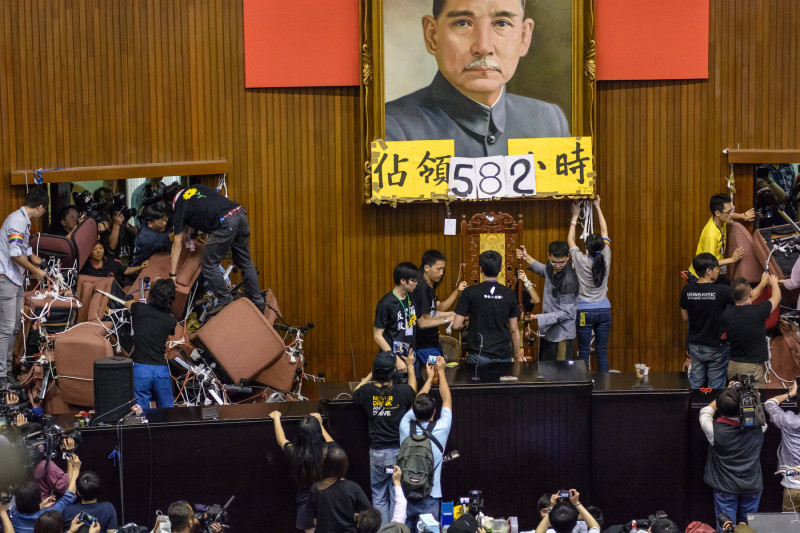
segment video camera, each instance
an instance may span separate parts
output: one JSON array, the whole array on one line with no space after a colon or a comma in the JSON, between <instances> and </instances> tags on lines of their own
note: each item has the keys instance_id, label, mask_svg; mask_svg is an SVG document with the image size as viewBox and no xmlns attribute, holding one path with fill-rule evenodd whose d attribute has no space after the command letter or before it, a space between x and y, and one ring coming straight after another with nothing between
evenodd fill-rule
<instances>
[{"instance_id":1,"label":"video camera","mask_svg":"<svg viewBox=\"0 0 800 533\"><path fill-rule=\"evenodd\" d=\"M763 426L765 422L765 418L759 392L758 392L754 376L741 375L739 380L733 387L738 393L740 397L739 406L739 421L741 429L750 429Z\"/></svg>"},{"instance_id":2,"label":"video camera","mask_svg":"<svg viewBox=\"0 0 800 533\"><path fill-rule=\"evenodd\" d=\"M74 203L79 212L83 213L88 217L98 219L102 212L113 216L121 212L126 220L127 219L137 214L136 209L132 208L128 208L125 201L126 195L120 192L114 195L110 207L105 200L95 201L91 192L85 191L81 193L75 192L72 194Z\"/></svg>"},{"instance_id":3,"label":"video camera","mask_svg":"<svg viewBox=\"0 0 800 533\"><path fill-rule=\"evenodd\" d=\"M236 495L232 495L223 507L218 504L214 504L207 506L200 504L195 504L196 511L194 517L200 522L200 533L216 533L211 529L211 525L215 523L219 524L222 528L226 528L230 527L227 523L228 518L227 509L234 499Z\"/></svg>"},{"instance_id":4,"label":"video camera","mask_svg":"<svg viewBox=\"0 0 800 533\"><path fill-rule=\"evenodd\" d=\"M643 529L649 529L658 520L668 518L667 512L660 510L650 516L646 519L634 519L624 524L622 529L626 532L635 531Z\"/></svg>"},{"instance_id":5,"label":"video camera","mask_svg":"<svg viewBox=\"0 0 800 533\"><path fill-rule=\"evenodd\" d=\"M0 418L4 418L8 426L15 426L17 415L20 414L30 419L32 415L32 411L26 403L28 400L28 394L18 385L12 385L8 384L0 388ZM8 404L7 397L8 392L16 394L18 398L18 402L13 404Z\"/></svg>"},{"instance_id":6,"label":"video camera","mask_svg":"<svg viewBox=\"0 0 800 533\"><path fill-rule=\"evenodd\" d=\"M22 438L22 443L26 457L28 467L33 468L41 461L54 459L59 453L63 453L67 457L72 457L77 450L78 445L82 443L82 438L80 432L72 428L65 429L56 424L43 427L40 431L33 432ZM72 439L74 445L71 449L66 449L66 439Z\"/></svg>"}]
</instances>

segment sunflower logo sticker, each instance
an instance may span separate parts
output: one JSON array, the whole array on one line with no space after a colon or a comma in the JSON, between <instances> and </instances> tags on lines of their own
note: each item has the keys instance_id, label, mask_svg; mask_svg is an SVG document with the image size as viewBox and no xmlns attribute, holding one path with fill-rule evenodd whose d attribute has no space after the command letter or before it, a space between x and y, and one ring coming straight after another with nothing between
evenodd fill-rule
<instances>
[{"instance_id":1,"label":"sunflower logo sticker","mask_svg":"<svg viewBox=\"0 0 800 533\"><path fill-rule=\"evenodd\" d=\"M182 196L183 200L187 200L195 196L199 199L200 198L204 198L205 196L199 193L197 189L195 188L190 188L185 191Z\"/></svg>"}]
</instances>

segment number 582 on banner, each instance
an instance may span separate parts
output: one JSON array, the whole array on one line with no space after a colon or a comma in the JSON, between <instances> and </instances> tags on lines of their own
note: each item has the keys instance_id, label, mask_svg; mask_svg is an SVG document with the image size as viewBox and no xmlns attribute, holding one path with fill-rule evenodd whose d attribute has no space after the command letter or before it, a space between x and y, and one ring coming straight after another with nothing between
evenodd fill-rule
<instances>
[{"instance_id":1,"label":"number 582 on banner","mask_svg":"<svg viewBox=\"0 0 800 533\"><path fill-rule=\"evenodd\" d=\"M508 198L528 196L534 196L536 192L536 186L534 162L534 155L527 154L514 156L496 156L481 158L467 158L453 157L450 161L448 181L451 193L460 199L477 199Z\"/></svg>"}]
</instances>

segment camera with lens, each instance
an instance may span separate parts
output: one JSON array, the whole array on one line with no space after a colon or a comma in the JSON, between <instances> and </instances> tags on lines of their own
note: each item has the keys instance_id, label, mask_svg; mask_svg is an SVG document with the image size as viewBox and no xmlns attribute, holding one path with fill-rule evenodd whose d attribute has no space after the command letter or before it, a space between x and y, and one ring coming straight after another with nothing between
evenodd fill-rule
<instances>
[{"instance_id":1,"label":"camera with lens","mask_svg":"<svg viewBox=\"0 0 800 533\"><path fill-rule=\"evenodd\" d=\"M230 527L227 525L228 517L227 509L234 499L236 495L232 495L224 506L217 504L207 506L200 504L195 504L196 511L194 516L198 521L200 525L200 533L215 533L211 526L212 524L217 523L223 528Z\"/></svg>"},{"instance_id":2,"label":"camera with lens","mask_svg":"<svg viewBox=\"0 0 800 533\"><path fill-rule=\"evenodd\" d=\"M627 532L641 530L646 530L653 526L654 523L658 520L668 518L667 512L660 510L645 519L634 519L624 524L623 531Z\"/></svg>"},{"instance_id":3,"label":"camera with lens","mask_svg":"<svg viewBox=\"0 0 800 533\"><path fill-rule=\"evenodd\" d=\"M73 192L72 195L74 204L80 213L84 213L87 218L93 218L97 219L106 206L104 201L95 202L91 192L87 191L81 192L83 193Z\"/></svg>"},{"instance_id":4,"label":"camera with lens","mask_svg":"<svg viewBox=\"0 0 800 533\"><path fill-rule=\"evenodd\" d=\"M741 375L739 381L733 387L738 393L740 397L739 406L739 417L740 427L744 429L750 429L763 426L765 422L765 418L759 392L758 392L754 376Z\"/></svg>"},{"instance_id":5,"label":"camera with lens","mask_svg":"<svg viewBox=\"0 0 800 533\"><path fill-rule=\"evenodd\" d=\"M22 440L22 445L25 454L28 467L33 468L40 462L44 460L52 460L61 453L70 458L74 455L82 439L80 432L71 428L67 430L58 425L54 424L28 434ZM73 446L69 449L66 448L66 439L73 439Z\"/></svg>"},{"instance_id":6,"label":"camera with lens","mask_svg":"<svg viewBox=\"0 0 800 533\"><path fill-rule=\"evenodd\" d=\"M128 208L125 200L127 196L122 192L115 194L113 198L112 211L115 215L116 214L122 213L125 219L128 219L137 215L137 211L134 207Z\"/></svg>"}]
</instances>

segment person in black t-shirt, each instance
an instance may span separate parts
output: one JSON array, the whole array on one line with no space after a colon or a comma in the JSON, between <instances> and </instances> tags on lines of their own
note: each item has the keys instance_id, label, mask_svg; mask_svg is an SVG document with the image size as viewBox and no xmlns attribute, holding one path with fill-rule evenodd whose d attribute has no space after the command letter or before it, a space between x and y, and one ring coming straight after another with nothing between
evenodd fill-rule
<instances>
[{"instance_id":1,"label":"person in black t-shirt","mask_svg":"<svg viewBox=\"0 0 800 533\"><path fill-rule=\"evenodd\" d=\"M406 343L415 348L415 338L414 333L417 317L412 293L417 285L419 273L417 267L411 262L401 262L394 268L393 279L395 287L378 302L376 309L373 327L373 338L382 351L394 352L393 342L398 341ZM397 369L401 372L407 372L405 361L401 358L397 358Z\"/></svg>"},{"instance_id":2,"label":"person in black t-shirt","mask_svg":"<svg viewBox=\"0 0 800 533\"><path fill-rule=\"evenodd\" d=\"M314 513L316 526L315 533L357 533L356 521L359 513L370 507L370 503L360 486L344 477L348 468L348 460L345 451L339 447L329 450L323 462L322 471L322 480L313 485L311 491L311 507Z\"/></svg>"},{"instance_id":3,"label":"person in black t-shirt","mask_svg":"<svg viewBox=\"0 0 800 533\"><path fill-rule=\"evenodd\" d=\"M173 407L172 381L165 355L167 341L174 333L177 322L171 313L170 309L175 297L175 283L169 279L159 279L151 287L148 298L148 303L129 301L124 305L131 311L134 347L131 357L134 363L134 388L137 401L142 408L149 409L151 398L155 399L157 408Z\"/></svg>"},{"instance_id":4,"label":"person in black t-shirt","mask_svg":"<svg viewBox=\"0 0 800 533\"><path fill-rule=\"evenodd\" d=\"M70 237L74 230L77 226L80 218L80 213L75 205L66 205L61 208L51 224L49 230L50 234L55 235Z\"/></svg>"},{"instance_id":5,"label":"person in black t-shirt","mask_svg":"<svg viewBox=\"0 0 800 533\"><path fill-rule=\"evenodd\" d=\"M81 474L77 482L77 495L80 499L80 503L75 503L66 507L62 513L65 523L71 522L75 516L83 512L87 513L96 518L100 526L102 532L117 530L117 515L114 506L108 502L97 502L100 486L100 478L94 471L86 471ZM78 533L85 533L89 532L89 526L83 525L78 531Z\"/></svg>"},{"instance_id":6,"label":"person in black t-shirt","mask_svg":"<svg viewBox=\"0 0 800 533\"><path fill-rule=\"evenodd\" d=\"M723 312L723 325L730 348L730 361L727 372L728 380L736 379L741 375L754 376L759 387L765 387L765 363L769 358L765 321L780 303L781 293L777 277L773 274L769 275L765 273L757 287L752 289L746 279L742 277L735 279L731 286L735 306L730 306ZM771 287L771 294L769 299L756 304L752 304L760 295L768 282Z\"/></svg>"},{"instance_id":7,"label":"person in black t-shirt","mask_svg":"<svg viewBox=\"0 0 800 533\"><path fill-rule=\"evenodd\" d=\"M101 241L97 241L92 250L89 259L81 270L80 274L98 277L114 277L117 282L122 287L127 285L125 277L137 275L142 270L148 266L149 262L145 261L141 265L133 267L126 267L119 261L105 255L105 249Z\"/></svg>"},{"instance_id":8,"label":"person in black t-shirt","mask_svg":"<svg viewBox=\"0 0 800 533\"><path fill-rule=\"evenodd\" d=\"M322 463L329 449L339 446L325 429L320 413L312 413L306 417L298 424L294 444L286 438L281 422L281 411L272 411L269 416L273 419L276 439L279 445L283 449L289 460L291 475L297 487L296 503L297 507L296 523L295 527L308 533L314 533L314 517L310 507L310 487L320 479Z\"/></svg>"},{"instance_id":9,"label":"person in black t-shirt","mask_svg":"<svg viewBox=\"0 0 800 533\"><path fill-rule=\"evenodd\" d=\"M173 217L174 236L171 254L170 277L175 278L181 251L184 244L185 227L188 226L200 232L210 234L203 247L202 264L202 274L218 301L212 314L234 300L220 268L220 264L230 248L233 262L241 271L244 291L246 295L262 312L265 308L265 299L259 286L257 271L251 260L249 243L250 229L244 209L215 190L200 184L178 190L181 185L174 183L167 187L164 194L165 201L174 208Z\"/></svg>"},{"instance_id":10,"label":"person in black t-shirt","mask_svg":"<svg viewBox=\"0 0 800 533\"><path fill-rule=\"evenodd\" d=\"M439 301L435 292L444 275L446 262L446 256L437 250L428 250L423 255L420 267L420 278L413 292L413 298L417 312L419 316L416 323L415 340L415 351L416 355L415 368L417 379L421 379L421 370L427 368L427 361L429 356L443 356L442 348L439 342L438 326L446 326L453 322L456 313L449 310L466 286L466 281L461 281L456 289L448 297L445 301Z\"/></svg>"},{"instance_id":11,"label":"person in black t-shirt","mask_svg":"<svg viewBox=\"0 0 800 533\"><path fill-rule=\"evenodd\" d=\"M707 386L713 389L722 389L726 386L727 369L730 357L728 343L721 340L722 330L722 315L727 305L733 305L730 287L715 283L720 273L719 262L712 253L700 253L693 261L693 267L699 276L697 282L685 285L680 295L680 305L682 317L688 324L687 349L691 359L691 368L689 372L689 380L693 389L699 389Z\"/></svg>"},{"instance_id":12,"label":"person in black t-shirt","mask_svg":"<svg viewBox=\"0 0 800 533\"><path fill-rule=\"evenodd\" d=\"M469 318L467 335L468 345L467 363L479 365L494 362L509 362L514 360L524 361L521 351L517 319L520 314L519 304L516 296L511 289L497 282L497 277L502 267L502 258L497 251L485 251L479 257L479 264L484 278L484 282L466 288L456 307L453 328L459 330L463 327L465 319Z\"/></svg>"},{"instance_id":13,"label":"person in black t-shirt","mask_svg":"<svg viewBox=\"0 0 800 533\"><path fill-rule=\"evenodd\" d=\"M389 351L385 351L377 355L373 363L373 370L359 384L353 392L353 402L364 410L367 416L370 445L370 481L373 505L380 511L384 522L389 522L393 513L394 501L394 494L391 490L392 474L386 472L386 468L395 465L399 449L399 422L412 404L416 394L417 384L414 371L408 373L408 384L394 384L393 379L396 356ZM406 364L414 365L414 356L413 350L406 359Z\"/></svg>"}]
</instances>

